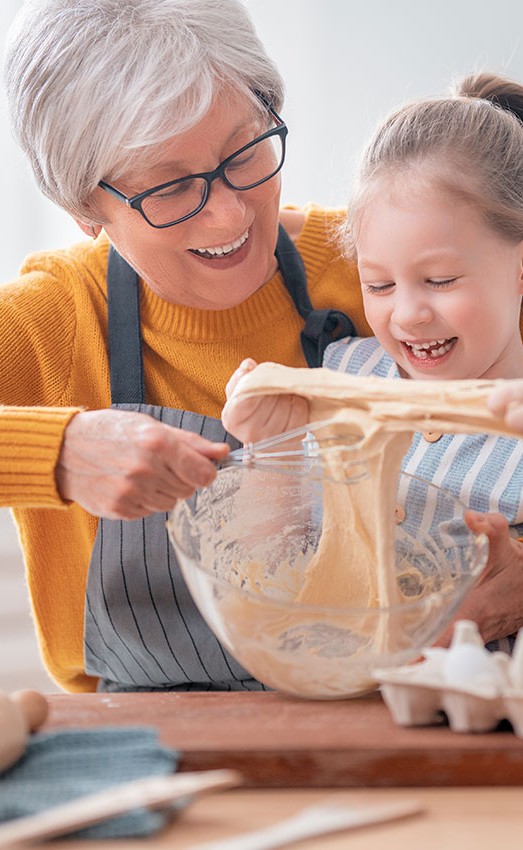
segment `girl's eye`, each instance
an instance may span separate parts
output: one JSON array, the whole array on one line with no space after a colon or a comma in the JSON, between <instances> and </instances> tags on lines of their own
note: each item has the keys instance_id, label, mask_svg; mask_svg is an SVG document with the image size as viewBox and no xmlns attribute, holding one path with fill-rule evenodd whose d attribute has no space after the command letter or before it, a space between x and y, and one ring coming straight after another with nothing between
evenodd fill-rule
<instances>
[{"instance_id":1,"label":"girl's eye","mask_svg":"<svg viewBox=\"0 0 523 850\"><path fill-rule=\"evenodd\" d=\"M382 294L386 292L391 290L394 286L393 282L382 283L368 284L362 282L362 287L364 291L369 294Z\"/></svg>"},{"instance_id":2,"label":"girl's eye","mask_svg":"<svg viewBox=\"0 0 523 850\"><path fill-rule=\"evenodd\" d=\"M454 277L454 278L433 279L429 279L427 282L431 285L437 288L444 288L450 286L458 279Z\"/></svg>"}]
</instances>

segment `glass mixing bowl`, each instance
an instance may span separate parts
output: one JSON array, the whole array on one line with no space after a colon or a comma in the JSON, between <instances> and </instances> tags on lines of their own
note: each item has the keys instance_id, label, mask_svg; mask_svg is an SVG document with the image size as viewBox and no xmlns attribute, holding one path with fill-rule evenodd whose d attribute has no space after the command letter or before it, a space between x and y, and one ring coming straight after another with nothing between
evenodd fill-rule
<instances>
[{"instance_id":1,"label":"glass mixing bowl","mask_svg":"<svg viewBox=\"0 0 523 850\"><path fill-rule=\"evenodd\" d=\"M464 508L456 498L434 485L413 476L400 474L393 541L394 554L389 577L396 599L393 604L376 608L376 599L358 607L347 606L342 602L320 607L296 602L308 567L317 550L322 534L324 488L329 487L329 495L345 499L348 487L358 503L358 489L369 484L364 465L358 465L338 481L326 477L317 463L306 458L290 470L258 469L242 465L221 469L212 485L197 492L193 499L179 503L168 518L168 531L186 582L204 619L230 653L255 677L271 688L300 697L322 699L351 697L376 687L372 669L406 664L434 641L450 621L467 592L487 562L488 546L486 536L472 534L463 521ZM351 581L351 547L344 538L343 545L330 547L333 571Z\"/></svg>"}]
</instances>

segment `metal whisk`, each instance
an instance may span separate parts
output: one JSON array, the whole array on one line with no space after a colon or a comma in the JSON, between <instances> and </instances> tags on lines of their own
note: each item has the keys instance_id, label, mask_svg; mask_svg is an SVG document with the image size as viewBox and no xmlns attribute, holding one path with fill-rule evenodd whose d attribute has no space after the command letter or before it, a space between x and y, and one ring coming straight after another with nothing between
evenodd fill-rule
<instances>
[{"instance_id":1,"label":"metal whisk","mask_svg":"<svg viewBox=\"0 0 523 850\"><path fill-rule=\"evenodd\" d=\"M310 474L316 467L319 472L322 468L322 460L331 450L350 449L357 446L362 440L361 434L355 434L335 420L324 420L273 436L264 440L247 443L241 448L233 451L223 460L218 463L218 469L230 467L245 466L258 470L272 471L297 475Z\"/></svg>"}]
</instances>

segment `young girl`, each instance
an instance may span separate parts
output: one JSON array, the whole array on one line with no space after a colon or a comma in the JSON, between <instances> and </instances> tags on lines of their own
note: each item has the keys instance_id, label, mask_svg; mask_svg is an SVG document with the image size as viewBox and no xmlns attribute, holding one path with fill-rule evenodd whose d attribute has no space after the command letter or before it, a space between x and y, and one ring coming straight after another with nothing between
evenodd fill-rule
<instances>
[{"instance_id":1,"label":"young girl","mask_svg":"<svg viewBox=\"0 0 523 850\"><path fill-rule=\"evenodd\" d=\"M453 97L415 102L397 111L377 130L364 155L342 240L345 251L357 257L366 317L376 336L366 339L346 338L327 347L323 366L352 374L424 380L523 378L523 351L519 323L523 284L523 87L484 73L464 79ZM514 539L523 534L523 441L487 435L468 436L430 433L417 433L403 462L403 470L430 480L457 496L466 506L483 515L469 514L470 527L488 533L491 546L489 578L499 581L499 558L510 575L486 612L485 598L479 598L480 613L473 611L486 641L505 637L523 625L523 594L510 593L510 577L522 573L523 545ZM235 402L235 390L242 376L256 364L245 360L229 382L222 419L226 428L242 440L255 440L307 423L307 405L303 399L282 396Z\"/></svg>"}]
</instances>

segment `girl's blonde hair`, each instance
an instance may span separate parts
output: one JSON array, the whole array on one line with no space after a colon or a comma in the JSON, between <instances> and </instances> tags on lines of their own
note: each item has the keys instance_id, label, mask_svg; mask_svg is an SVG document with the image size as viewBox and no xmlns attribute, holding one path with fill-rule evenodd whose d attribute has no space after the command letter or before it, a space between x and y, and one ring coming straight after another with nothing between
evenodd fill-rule
<instances>
[{"instance_id":1,"label":"girl's blonde hair","mask_svg":"<svg viewBox=\"0 0 523 850\"><path fill-rule=\"evenodd\" d=\"M363 213L369 201L384 188L384 181L400 182L413 176L429 186L442 189L457 199L475 205L491 228L503 238L512 242L523 240L523 86L494 74L480 73L469 75L456 85L451 97L417 101L403 107L394 113L378 128L365 151L360 165L347 219L340 232L343 253L355 257L355 242Z\"/></svg>"}]
</instances>

